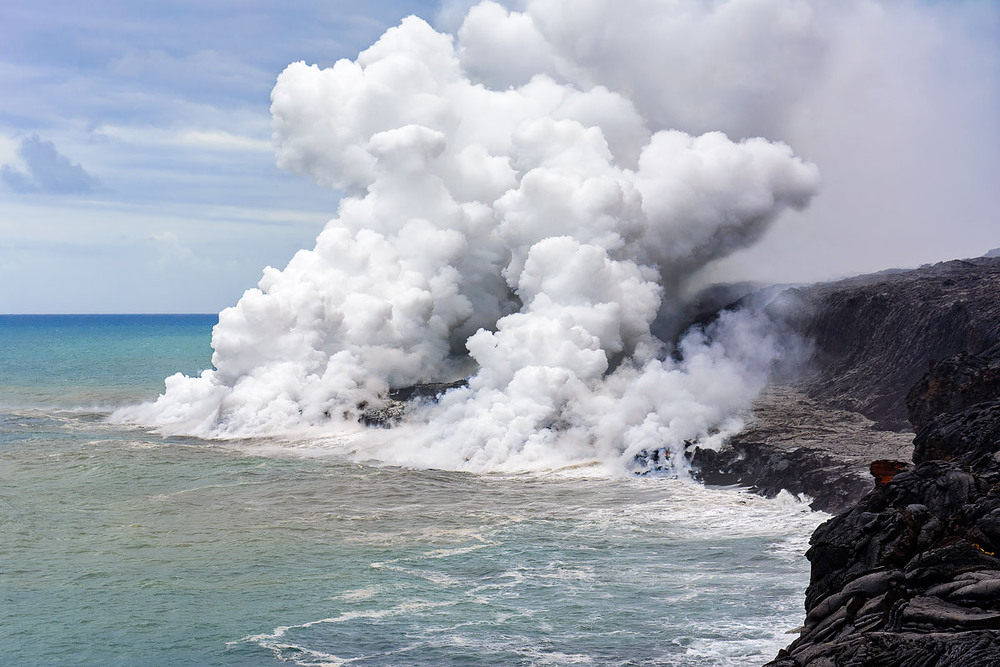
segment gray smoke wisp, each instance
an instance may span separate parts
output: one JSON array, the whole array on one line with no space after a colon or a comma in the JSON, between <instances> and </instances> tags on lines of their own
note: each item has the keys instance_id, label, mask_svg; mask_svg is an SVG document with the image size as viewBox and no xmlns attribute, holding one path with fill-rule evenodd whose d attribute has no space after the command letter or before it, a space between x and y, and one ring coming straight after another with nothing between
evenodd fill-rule
<instances>
[{"instance_id":1,"label":"gray smoke wisp","mask_svg":"<svg viewBox=\"0 0 1000 667\"><path fill-rule=\"evenodd\" d=\"M324 69L295 62L280 75L271 97L278 165L347 193L313 248L299 251L282 271L268 267L258 285L222 313L213 334L214 368L197 377L171 376L157 402L119 410L114 419L154 425L164 432L219 438L270 436L323 438L360 458L410 465L477 471L540 470L597 462L619 469L640 450L681 448L693 440L710 445L742 427L740 417L783 352L779 335L765 319L728 312L706 331L695 330L676 342L659 340L652 332L656 322L681 312L686 281L704 265L756 241L783 210L804 208L819 188L818 170L784 144L757 138L734 140L717 131L694 136L668 127L646 108L659 96L681 105L669 90L613 90L599 83L586 49L564 49L573 22L552 24L550 13L576 14L579 5L550 1L530 4L537 11L513 12L489 1L471 8L456 37L436 30L421 19L409 16L356 58ZM469 386L451 389L437 402L415 406L399 427L386 432L358 425L361 406L377 405L391 388L466 378ZM586 7L606 11L612 3L588 2Z\"/></svg>"}]
</instances>

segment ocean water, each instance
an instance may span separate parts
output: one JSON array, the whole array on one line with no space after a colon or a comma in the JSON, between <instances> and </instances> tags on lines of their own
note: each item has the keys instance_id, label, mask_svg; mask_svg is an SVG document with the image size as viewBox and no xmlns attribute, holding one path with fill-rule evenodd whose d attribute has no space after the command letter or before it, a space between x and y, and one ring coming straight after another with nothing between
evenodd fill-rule
<instances>
[{"instance_id":1,"label":"ocean water","mask_svg":"<svg viewBox=\"0 0 1000 667\"><path fill-rule=\"evenodd\" d=\"M19 665L759 665L788 643L802 616L802 596L809 575L803 553L811 530L824 518L788 496L769 501L736 489L707 488L684 479L596 477L567 472L512 476L468 474L360 463L303 443L165 438L150 430L111 424L106 417L114 407L156 398L166 375L209 368L212 316L2 316L0 331L0 664Z\"/></svg>"}]
</instances>

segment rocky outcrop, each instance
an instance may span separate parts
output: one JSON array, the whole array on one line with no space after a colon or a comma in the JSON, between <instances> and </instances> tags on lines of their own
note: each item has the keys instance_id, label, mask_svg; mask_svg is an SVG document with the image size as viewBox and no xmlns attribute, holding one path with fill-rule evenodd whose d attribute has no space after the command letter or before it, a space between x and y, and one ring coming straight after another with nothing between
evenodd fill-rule
<instances>
[{"instance_id":1,"label":"rocky outcrop","mask_svg":"<svg viewBox=\"0 0 1000 667\"><path fill-rule=\"evenodd\" d=\"M961 354L938 363L932 363L930 369L918 383L912 387L906 398L909 421L913 424L914 431L918 432L928 425L933 418L939 415L958 412L966 407L989 400L993 397L1000 395L1000 344L979 355Z\"/></svg>"},{"instance_id":2,"label":"rocky outcrop","mask_svg":"<svg viewBox=\"0 0 1000 667\"><path fill-rule=\"evenodd\" d=\"M952 461L961 461L972 469L980 469L992 463L1000 438L1000 399L975 404L955 414L943 414L932 420L914 439L914 460L919 461L935 460Z\"/></svg>"},{"instance_id":3,"label":"rocky outcrop","mask_svg":"<svg viewBox=\"0 0 1000 667\"><path fill-rule=\"evenodd\" d=\"M710 485L739 485L766 497L775 497L783 490L810 498L810 505L813 509L835 513L844 510L870 487L870 480L857 475L853 465L825 452L799 448L785 451L763 442L751 441L737 442L720 451L697 449L690 456L696 479ZM837 484L830 484L830 479L835 479Z\"/></svg>"},{"instance_id":4,"label":"rocky outcrop","mask_svg":"<svg viewBox=\"0 0 1000 667\"><path fill-rule=\"evenodd\" d=\"M909 396L915 420L924 425L916 437L912 464L889 476L846 512L821 525L813 535L807 556L812 566L811 581L806 593L806 620L799 637L770 664L774 667L826 667L831 665L956 666L1000 664L1000 512L1000 392L985 393L994 359L993 352L983 356L960 355L935 366ZM955 395L949 398L941 389L949 385Z\"/></svg>"},{"instance_id":5,"label":"rocky outcrop","mask_svg":"<svg viewBox=\"0 0 1000 667\"><path fill-rule=\"evenodd\" d=\"M744 485L769 497L783 489L812 497L811 507L836 514L848 508L872 486L869 465L875 459L908 460L912 452L910 417L917 431L936 415L980 402L1000 388L1000 360L975 354L993 348L1000 349L1000 257L947 262L910 271L892 271L840 281L778 291L773 288L754 293L729 307L765 308L772 317L787 324L813 346L807 370L793 382L769 388L754 405L748 426L719 451L696 450L688 454L696 477L708 483Z\"/></svg>"},{"instance_id":6,"label":"rocky outcrop","mask_svg":"<svg viewBox=\"0 0 1000 667\"><path fill-rule=\"evenodd\" d=\"M468 381L464 379L453 382L435 383L424 383L391 390L385 398L377 405L369 405L365 404L358 406L361 411L358 421L366 426L378 428L389 428L401 421L407 410L408 404L421 401L428 401L435 402L444 393L450 389L467 386Z\"/></svg>"},{"instance_id":7,"label":"rocky outcrop","mask_svg":"<svg viewBox=\"0 0 1000 667\"><path fill-rule=\"evenodd\" d=\"M780 313L798 331L814 344L811 375L804 386L807 395L826 405L863 414L883 429L908 430L907 393L933 363L960 353L979 354L1000 343L1000 258L980 258L946 262L909 271L887 272L785 291L785 299L794 302L792 308L783 302Z\"/></svg>"},{"instance_id":8,"label":"rocky outcrop","mask_svg":"<svg viewBox=\"0 0 1000 667\"><path fill-rule=\"evenodd\" d=\"M694 477L705 483L722 485L739 484L767 497L774 497L782 490L809 497L811 508L835 514L847 509L871 488L872 480L868 464L875 459L908 459L912 450L912 434L885 431L874 428L872 421L857 413L827 407L808 397L801 388L783 385L769 387L757 402L745 428L718 451L695 448L687 454Z\"/></svg>"}]
</instances>

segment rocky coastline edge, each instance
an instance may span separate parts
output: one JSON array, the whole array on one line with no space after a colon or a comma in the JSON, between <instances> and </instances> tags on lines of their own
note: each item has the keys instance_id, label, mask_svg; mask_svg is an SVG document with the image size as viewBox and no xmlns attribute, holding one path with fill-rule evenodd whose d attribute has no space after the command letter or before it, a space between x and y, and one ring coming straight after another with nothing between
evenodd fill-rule
<instances>
[{"instance_id":1,"label":"rocky coastline edge","mask_svg":"<svg viewBox=\"0 0 1000 667\"><path fill-rule=\"evenodd\" d=\"M794 306L781 305L780 317L814 345L811 368L798 382L773 386L760 397L748 427L718 451L696 450L689 457L696 476L708 483L737 483L770 497L783 489L812 498L812 506L835 515L813 533L806 556L812 567L805 602L805 619L796 639L766 667L829 667L833 666L938 667L1000 664L1000 259L982 258L944 263L907 272L893 272L793 290Z\"/></svg>"}]
</instances>

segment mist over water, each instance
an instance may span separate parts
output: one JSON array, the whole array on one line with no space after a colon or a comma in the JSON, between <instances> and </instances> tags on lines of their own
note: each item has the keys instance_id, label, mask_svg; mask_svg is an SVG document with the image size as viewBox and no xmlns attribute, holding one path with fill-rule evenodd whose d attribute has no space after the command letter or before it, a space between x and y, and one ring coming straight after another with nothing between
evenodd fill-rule
<instances>
[{"instance_id":1,"label":"mist over water","mask_svg":"<svg viewBox=\"0 0 1000 667\"><path fill-rule=\"evenodd\" d=\"M596 83L604 76L585 52L575 61L539 14L511 12L489 1L472 8L455 35L439 32L417 17L406 18L357 57L324 69L294 62L277 79L271 107L278 164L347 193L313 249L299 251L283 270L267 268L258 286L221 314L213 335L213 368L197 377L172 376L157 402L116 412L116 420L154 425L163 432L229 439L253 436L342 437L339 444L363 459L472 471L524 471L597 462L617 471L639 451L722 438L740 427L740 416L783 351L779 333L764 319L734 312L675 341L653 335L677 327L690 278L705 265L757 241L782 210L804 208L819 188L818 170L783 144L759 138L733 140L718 131L696 136L665 126L649 91L637 83L632 94ZM393 437L360 429L356 421L364 407L378 406L392 388L469 377L468 385L412 410ZM654 12L650 18L670 23L678 17Z\"/></svg>"},{"instance_id":2,"label":"mist over water","mask_svg":"<svg viewBox=\"0 0 1000 667\"><path fill-rule=\"evenodd\" d=\"M799 0L695 2L525 0L521 2L445 2L434 27L418 17L406 17L355 58L326 68L293 62L278 78L272 94L273 136L278 164L345 195L312 249L302 249L283 270L267 267L258 285L221 314L213 338L213 369L196 377L173 376L157 402L116 412L114 420L151 425L165 433L220 438L307 438L362 459L478 472L540 470L594 463L619 473L645 448L678 451L692 441L711 446L741 427L741 417L777 362L796 355L800 346L768 321L750 313L728 313L708 328L683 333L687 300L711 279L753 259L752 273L775 276L799 262L821 264L828 259L774 251L770 230L813 220L809 234L832 235L831 253L846 243L858 255L879 249L865 240L894 235L891 246L923 235L927 215L938 221L954 218L947 182L975 183L995 167L983 150L997 125L983 113L998 91L987 76L997 46L984 37L996 12L967 1L946 12L932 3L861 0L827 4ZM360 413L383 404L390 389L466 378L469 385L411 409L393 436L358 426ZM931 160L941 144L960 152L969 147L964 126L981 135L963 160ZM978 224L985 195L957 197L970 225ZM947 109L963 100L969 118L956 123Z\"/></svg>"},{"instance_id":3,"label":"mist over water","mask_svg":"<svg viewBox=\"0 0 1000 667\"><path fill-rule=\"evenodd\" d=\"M0 317L0 518L3 646L6 662L19 665L429 665L591 664L760 665L788 641L784 632L799 623L808 567L801 556L809 531L825 517L787 495L771 500L733 489L710 489L681 477L597 477L589 469L523 474L475 474L352 462L314 438L283 442L272 437L223 441L157 434L146 428L107 422L109 404L131 404L152 397L165 369L198 369L208 365L211 318L202 316Z\"/></svg>"},{"instance_id":4,"label":"mist over water","mask_svg":"<svg viewBox=\"0 0 1000 667\"><path fill-rule=\"evenodd\" d=\"M4 383L0 403L0 571L4 572L0 610L5 665L334 665L593 664L755 665L774 654L800 615L806 572L800 553L809 530L823 518L788 496L772 500L673 478L597 478L577 472L487 475L354 463L306 440L279 446L270 438L223 442L166 436L104 420L108 403L132 403L152 396L165 368L196 369L208 364L210 318L198 316L56 316L0 319L0 369Z\"/></svg>"},{"instance_id":5,"label":"mist over water","mask_svg":"<svg viewBox=\"0 0 1000 667\"><path fill-rule=\"evenodd\" d=\"M5 655L18 664L329 665L591 664L758 665L775 655L801 620L807 536L824 517L786 494L770 500L735 489L706 488L680 476L624 476L638 451L719 442L740 427L742 415L773 369L800 350L771 320L746 312L726 312L712 325L682 333L687 299L718 262L760 244L776 221L787 222L853 177L858 157L911 156L952 138L949 128L896 154L868 138L900 137L871 124L844 139L857 97L841 94L860 71L886 75L844 44L873 34L891 56L911 25L926 27L936 14L918 3L763 1L526 0L507 4L446 2L436 27L407 17L356 58L324 69L295 62L280 75L272 98L278 164L346 194L317 241L282 269L266 268L259 284L217 319L208 369L208 319L98 317L78 327L66 318L17 327L0 317L0 523ZM372 430L357 423L362 409L380 405L393 387L469 378L433 403L414 404L397 428ZM801 130L812 118L836 119L819 135ZM941 101L916 94L899 99L933 109ZM872 192L885 190L882 175L866 176ZM954 174L973 168L940 160ZM159 379L175 370L158 400ZM899 122L893 103L883 117Z\"/></svg>"}]
</instances>

